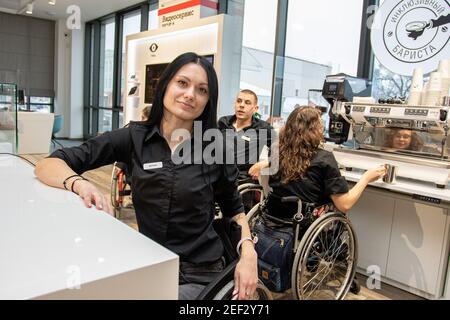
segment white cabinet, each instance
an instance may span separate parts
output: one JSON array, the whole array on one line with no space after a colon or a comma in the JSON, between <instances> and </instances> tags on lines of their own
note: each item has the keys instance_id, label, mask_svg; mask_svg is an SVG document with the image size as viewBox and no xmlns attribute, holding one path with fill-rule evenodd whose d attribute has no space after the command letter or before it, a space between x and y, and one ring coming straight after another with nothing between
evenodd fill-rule
<instances>
[{"instance_id":1,"label":"white cabinet","mask_svg":"<svg viewBox=\"0 0 450 320\"><path fill-rule=\"evenodd\" d=\"M349 213L350 220L355 229L359 245L358 260L358 266L367 271L367 267L375 265L379 267L382 276L385 276L388 256L392 221L393 217L395 200L375 192L366 190L362 196Z\"/></svg>"},{"instance_id":2,"label":"white cabinet","mask_svg":"<svg viewBox=\"0 0 450 320\"><path fill-rule=\"evenodd\" d=\"M444 240L447 216L447 209L437 207L416 202L397 199L392 227L391 242L386 277L433 295L437 292L441 292L442 288L439 281L443 274L443 268L445 264L443 260L444 244Z\"/></svg>"},{"instance_id":3,"label":"white cabinet","mask_svg":"<svg viewBox=\"0 0 450 320\"><path fill-rule=\"evenodd\" d=\"M350 219L355 229L359 242L359 248L358 267L364 270L369 266L374 265L378 266L384 279L391 283L416 294L429 298L440 298L443 293L444 287L446 281L449 250L449 234L448 204L443 204L436 206L413 200L411 196L372 188L368 188L349 214Z\"/></svg>"}]
</instances>

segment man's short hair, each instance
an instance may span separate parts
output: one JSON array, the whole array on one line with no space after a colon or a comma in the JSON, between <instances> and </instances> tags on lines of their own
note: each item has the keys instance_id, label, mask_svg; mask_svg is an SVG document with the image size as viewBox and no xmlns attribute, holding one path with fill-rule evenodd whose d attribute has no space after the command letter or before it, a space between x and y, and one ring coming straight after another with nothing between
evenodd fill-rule
<instances>
[{"instance_id":1,"label":"man's short hair","mask_svg":"<svg viewBox=\"0 0 450 320\"><path fill-rule=\"evenodd\" d=\"M255 100L255 103L257 106L258 102L258 98L254 91L253 91L249 89L244 89L239 91L241 92L239 93L244 93L248 94L253 95L253 96Z\"/></svg>"}]
</instances>

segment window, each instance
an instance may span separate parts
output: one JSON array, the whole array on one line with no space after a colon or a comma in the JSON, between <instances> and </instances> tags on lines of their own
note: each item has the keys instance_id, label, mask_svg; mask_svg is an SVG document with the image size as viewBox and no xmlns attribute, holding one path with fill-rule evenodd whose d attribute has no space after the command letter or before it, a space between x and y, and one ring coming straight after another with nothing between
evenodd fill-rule
<instances>
[{"instance_id":1,"label":"window","mask_svg":"<svg viewBox=\"0 0 450 320\"><path fill-rule=\"evenodd\" d=\"M378 60L374 56L374 65L372 77L372 95L377 102L379 98L380 99L385 99L393 97L404 98L408 95L411 83L411 77L399 75L390 71L381 65Z\"/></svg>"},{"instance_id":2,"label":"window","mask_svg":"<svg viewBox=\"0 0 450 320\"><path fill-rule=\"evenodd\" d=\"M29 97L30 102L30 106L29 111L34 111L46 113L52 113L53 99L48 97L36 97L30 96L32 97Z\"/></svg>"},{"instance_id":3,"label":"window","mask_svg":"<svg viewBox=\"0 0 450 320\"><path fill-rule=\"evenodd\" d=\"M115 23L113 18L102 23L101 30L100 71L99 107L111 108L113 105L113 92L114 70L114 51ZM111 112L106 110L100 109L99 112L99 123L98 128L100 132L110 131L112 129Z\"/></svg>"},{"instance_id":4,"label":"window","mask_svg":"<svg viewBox=\"0 0 450 320\"><path fill-rule=\"evenodd\" d=\"M102 24L101 33L101 45L100 72L100 86L99 105L103 107L112 107L113 103L112 98L113 81L114 65L114 44L115 24L114 20L110 20Z\"/></svg>"},{"instance_id":5,"label":"window","mask_svg":"<svg viewBox=\"0 0 450 320\"><path fill-rule=\"evenodd\" d=\"M156 22L156 27L158 22L157 17L158 2L154 0L149 0L110 14L106 16L86 23L88 28L86 43L87 43L85 56L90 58L84 60L89 65L85 65L85 88L90 93L85 95L85 107L83 135L87 138L94 136L101 132L112 130L122 126L123 122L123 114L125 79L125 63L126 36L146 30L147 26L142 26L142 15L148 16L150 10L156 9L156 18L151 18L150 24Z\"/></svg>"},{"instance_id":6,"label":"window","mask_svg":"<svg viewBox=\"0 0 450 320\"><path fill-rule=\"evenodd\" d=\"M372 82L372 95L377 102L379 98L380 99L386 99L392 97L406 97L409 92L409 90L411 83L411 77L405 76L400 75L392 72L384 67L378 60L374 55L373 59L374 63L373 65ZM379 7L383 4L384 0L379 0ZM366 29L369 34L371 30Z\"/></svg>"},{"instance_id":7,"label":"window","mask_svg":"<svg viewBox=\"0 0 450 320\"><path fill-rule=\"evenodd\" d=\"M270 115L271 96L274 52L274 48L276 24L276 18L277 4L277 0L268 0L264 2L264 10L260 10L261 6L261 0L246 0L245 4L243 28L243 41L241 63L241 76L240 89L249 89L255 92L258 97L259 111L263 120L266 120Z\"/></svg>"},{"instance_id":8,"label":"window","mask_svg":"<svg viewBox=\"0 0 450 320\"><path fill-rule=\"evenodd\" d=\"M289 1L285 53L286 57L284 70L283 95L281 115L285 120L296 104L305 105L313 101L318 101L318 94L323 86L325 78L328 74L345 73L356 77L357 73L363 0L347 0L344 6L341 1L329 0L317 0L315 1Z\"/></svg>"},{"instance_id":9,"label":"window","mask_svg":"<svg viewBox=\"0 0 450 320\"><path fill-rule=\"evenodd\" d=\"M155 4L150 4L150 7L148 21L148 30L152 30L157 29L159 25L158 8L158 3L153 3Z\"/></svg>"},{"instance_id":10,"label":"window","mask_svg":"<svg viewBox=\"0 0 450 320\"><path fill-rule=\"evenodd\" d=\"M122 51L121 74L121 101L120 105L123 107L125 104L124 98L127 95L124 93L125 87L125 65L126 59L125 61L126 47L126 36L129 35L140 32L141 26L141 18L140 11L136 11L138 12L133 12L124 16L123 22L122 45Z\"/></svg>"}]
</instances>

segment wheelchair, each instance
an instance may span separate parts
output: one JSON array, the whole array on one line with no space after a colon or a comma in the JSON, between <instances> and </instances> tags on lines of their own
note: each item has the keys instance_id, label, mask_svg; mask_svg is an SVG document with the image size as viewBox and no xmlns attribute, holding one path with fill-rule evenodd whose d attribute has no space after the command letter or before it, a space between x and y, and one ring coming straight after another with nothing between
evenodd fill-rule
<instances>
[{"instance_id":1,"label":"wheelchair","mask_svg":"<svg viewBox=\"0 0 450 320\"><path fill-rule=\"evenodd\" d=\"M257 223L263 223L263 217L278 220L279 225L287 225L294 236L293 241L290 274L290 288L294 299L301 300L339 300L344 299L349 290L356 294L360 291L360 287L355 278L358 248L356 235L352 226L346 215L340 212L326 209L321 212L311 204L305 204L297 197L284 197L280 199L283 204L290 203L291 207L296 205L296 213L290 218L283 218L279 219L269 215L267 207L267 193L265 199L256 205L246 214L252 232L258 235L255 229ZM260 269L263 262L259 261L258 265L260 276L268 283L267 274ZM248 186L253 189L258 187Z\"/></svg>"},{"instance_id":2,"label":"wheelchair","mask_svg":"<svg viewBox=\"0 0 450 320\"><path fill-rule=\"evenodd\" d=\"M115 162L113 166L111 177L111 189L110 198L111 204L114 210L114 216L119 219L122 215L123 209L133 209L133 205L131 199L131 183L128 170L126 164L118 162Z\"/></svg>"},{"instance_id":3,"label":"wheelchair","mask_svg":"<svg viewBox=\"0 0 450 320\"><path fill-rule=\"evenodd\" d=\"M220 275L206 286L197 298L197 300L232 300L233 298L232 294L234 290L234 272L239 258L236 251L236 245L241 236L240 226L229 218L221 218L217 217L213 223L214 228L221 239L224 247L224 255L226 263L226 267ZM254 294L249 300L272 300L273 298L271 291L259 280Z\"/></svg>"}]
</instances>

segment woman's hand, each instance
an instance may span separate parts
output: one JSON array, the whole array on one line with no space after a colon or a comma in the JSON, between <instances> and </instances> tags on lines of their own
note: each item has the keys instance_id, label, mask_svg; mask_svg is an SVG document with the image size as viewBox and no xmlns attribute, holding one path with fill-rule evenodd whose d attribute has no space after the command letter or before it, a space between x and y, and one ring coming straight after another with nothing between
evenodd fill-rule
<instances>
[{"instance_id":1,"label":"woman's hand","mask_svg":"<svg viewBox=\"0 0 450 320\"><path fill-rule=\"evenodd\" d=\"M249 170L248 172L251 177L256 180L257 180L260 175L261 169L268 167L268 162L266 161L262 161L255 163Z\"/></svg>"},{"instance_id":2,"label":"woman's hand","mask_svg":"<svg viewBox=\"0 0 450 320\"><path fill-rule=\"evenodd\" d=\"M367 178L368 183L373 182L383 177L387 173L386 169L384 165L381 165L381 166L371 169L365 172L363 176L366 180Z\"/></svg>"},{"instance_id":3,"label":"woman's hand","mask_svg":"<svg viewBox=\"0 0 450 320\"><path fill-rule=\"evenodd\" d=\"M79 196L83 201L86 207L91 208L94 204L98 210L102 210L113 216L114 216L114 212L109 201L109 198L103 195L93 184L86 180L77 180L73 182L73 189Z\"/></svg>"},{"instance_id":4,"label":"woman's hand","mask_svg":"<svg viewBox=\"0 0 450 320\"><path fill-rule=\"evenodd\" d=\"M252 243L246 240L242 245L242 254L236 266L234 277L235 286L234 287L233 296L238 295L238 300L247 300L251 298L256 290L256 286L258 281L257 260L257 255Z\"/></svg>"}]
</instances>

